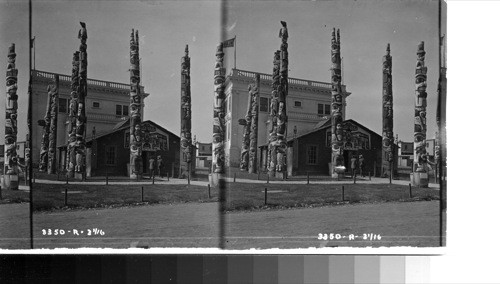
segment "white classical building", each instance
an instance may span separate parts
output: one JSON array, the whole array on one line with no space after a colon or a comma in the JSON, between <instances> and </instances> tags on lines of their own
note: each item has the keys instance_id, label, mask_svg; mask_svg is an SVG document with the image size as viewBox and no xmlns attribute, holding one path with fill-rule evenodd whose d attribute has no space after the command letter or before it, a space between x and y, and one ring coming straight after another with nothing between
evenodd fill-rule
<instances>
[{"instance_id":1,"label":"white classical building","mask_svg":"<svg viewBox=\"0 0 500 284\"><path fill-rule=\"evenodd\" d=\"M87 79L86 117L87 115L86 137L91 137L94 126L98 135L111 131L116 124L129 116L130 86L129 84L113 82L91 79ZM32 155L34 167L39 163L40 155L40 150L43 128L38 125L37 120L43 120L46 112L48 91L47 93L47 87L53 80L56 73L34 70L32 82L32 115L33 121L32 148L33 146ZM57 146L66 144L68 137L66 129L66 124L68 116L71 87L71 76L67 75L59 74L59 92L57 132ZM144 99L150 94L144 93L144 88L140 87Z\"/></svg>"},{"instance_id":2,"label":"white classical building","mask_svg":"<svg viewBox=\"0 0 500 284\"><path fill-rule=\"evenodd\" d=\"M246 114L248 106L248 85L253 82L256 74L260 74L260 92L258 134L258 145L262 145L267 143L268 136L267 127L271 94L272 75L255 72L236 69L233 69L226 77L226 88L225 92L226 96L226 138L226 153L229 153L229 158L226 159L231 167L238 167L240 162L240 155L243 136L243 126L239 125L238 120L244 118ZM287 110L288 120L287 133L288 139L292 139L296 128L297 135L309 131L324 117L330 115L331 99L331 83L293 78L288 78L289 89L287 99ZM346 91L345 85L342 85L344 102L342 112L344 120L345 118L346 106L346 99L351 93Z\"/></svg>"}]
</instances>

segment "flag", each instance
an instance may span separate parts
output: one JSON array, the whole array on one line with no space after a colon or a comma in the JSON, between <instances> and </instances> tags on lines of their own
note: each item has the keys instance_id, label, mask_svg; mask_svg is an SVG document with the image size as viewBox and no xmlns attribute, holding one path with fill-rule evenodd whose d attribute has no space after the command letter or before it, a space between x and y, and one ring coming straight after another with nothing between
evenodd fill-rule
<instances>
[{"instance_id":1,"label":"flag","mask_svg":"<svg viewBox=\"0 0 500 284\"><path fill-rule=\"evenodd\" d=\"M30 42L30 47L33 48L34 46L35 37L33 37Z\"/></svg>"},{"instance_id":2,"label":"flag","mask_svg":"<svg viewBox=\"0 0 500 284\"><path fill-rule=\"evenodd\" d=\"M222 43L223 44L223 48L232 47L236 46L235 45L235 41L236 37L233 38L228 40L227 40Z\"/></svg>"}]
</instances>

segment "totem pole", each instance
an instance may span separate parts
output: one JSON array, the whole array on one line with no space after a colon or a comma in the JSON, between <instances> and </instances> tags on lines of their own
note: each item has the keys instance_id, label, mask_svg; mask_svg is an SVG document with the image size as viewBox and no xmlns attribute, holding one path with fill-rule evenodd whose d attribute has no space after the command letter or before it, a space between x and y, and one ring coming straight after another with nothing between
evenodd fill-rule
<instances>
[{"instance_id":1,"label":"totem pole","mask_svg":"<svg viewBox=\"0 0 500 284\"><path fill-rule=\"evenodd\" d=\"M190 62L188 46L186 44L185 55L181 60L181 131L180 150L182 158L180 164L180 178L188 178L192 171L191 167L192 151L191 128L191 104L190 81Z\"/></svg>"},{"instance_id":2,"label":"totem pole","mask_svg":"<svg viewBox=\"0 0 500 284\"><path fill-rule=\"evenodd\" d=\"M337 34L335 34L335 28L333 28L331 45L332 51L331 50L332 70L332 91L331 114L331 147L332 151L331 162L331 170L332 168L331 177L337 178L344 172L340 169L344 166L343 155L343 141L342 112L343 98L342 94L341 75L340 37L340 30L337 28Z\"/></svg>"},{"instance_id":3,"label":"totem pole","mask_svg":"<svg viewBox=\"0 0 500 284\"><path fill-rule=\"evenodd\" d=\"M446 59L445 55L446 53L445 38L443 35L440 39L440 71L438 85L438 102L437 106L436 119L438 130L436 137L436 152L435 161L436 159L440 183L440 187L443 191L444 196L446 193L447 159L446 148L446 93L447 89L446 64ZM446 208L446 201L442 206ZM442 198L445 202L445 197Z\"/></svg>"},{"instance_id":4,"label":"totem pole","mask_svg":"<svg viewBox=\"0 0 500 284\"><path fill-rule=\"evenodd\" d=\"M80 54L77 50L73 55L72 67L71 84L71 88L69 110L67 125L67 130L68 134L66 166L67 170L67 174L70 178L74 177L75 166L76 160L75 150L76 144L76 121L78 104L78 100L79 92L78 94L79 82L79 60Z\"/></svg>"},{"instance_id":5,"label":"totem pole","mask_svg":"<svg viewBox=\"0 0 500 284\"><path fill-rule=\"evenodd\" d=\"M5 186L7 189L18 190L18 185L19 163L16 149L17 147L17 113L18 105L17 84L18 70L15 65L16 56L15 49L15 44L13 44L9 47L8 56L8 63L6 75L6 99L5 130L4 171L4 178Z\"/></svg>"},{"instance_id":6,"label":"totem pole","mask_svg":"<svg viewBox=\"0 0 500 284\"><path fill-rule=\"evenodd\" d=\"M277 125L278 103L279 99L278 90L280 81L280 50L277 50L274 55L273 67L271 99L270 108L268 127L269 136L268 139L267 166L268 174L273 177L275 176L276 167L277 159L276 153L277 137Z\"/></svg>"},{"instance_id":7,"label":"totem pole","mask_svg":"<svg viewBox=\"0 0 500 284\"><path fill-rule=\"evenodd\" d=\"M140 179L142 176L142 140L141 117L141 105L140 82L139 49L139 44L138 31L132 30L130 44L130 61L131 65L130 70L130 82L131 86L130 95L130 113L129 111L130 119L130 179Z\"/></svg>"},{"instance_id":8,"label":"totem pole","mask_svg":"<svg viewBox=\"0 0 500 284\"><path fill-rule=\"evenodd\" d=\"M245 171L249 170L248 169L249 157L250 137L252 116L252 94L253 93L249 92L248 97L247 112L245 118L245 119L240 123L244 125L243 138L241 151L240 162L240 170Z\"/></svg>"},{"instance_id":9,"label":"totem pole","mask_svg":"<svg viewBox=\"0 0 500 284\"><path fill-rule=\"evenodd\" d=\"M75 178L84 179L85 171L86 162L85 164L86 154L85 138L86 130L86 116L85 101L87 94L87 46L86 42L87 38L87 32L85 23L80 22L82 28L80 30L78 36L80 40L80 45L79 49L80 53L79 66L79 74L78 97L78 106L76 118L76 131L75 154L76 161L75 170Z\"/></svg>"},{"instance_id":10,"label":"totem pole","mask_svg":"<svg viewBox=\"0 0 500 284\"><path fill-rule=\"evenodd\" d=\"M222 43L217 46L216 55L216 60L214 74L214 106L213 115L214 119L213 124L212 160L212 185L218 186L223 173L224 173L225 161L225 151L224 147L225 131L225 111L223 105L225 98L225 83L224 85L225 77L225 69L223 66L223 57L224 55Z\"/></svg>"},{"instance_id":11,"label":"totem pole","mask_svg":"<svg viewBox=\"0 0 500 284\"><path fill-rule=\"evenodd\" d=\"M47 88L48 93L47 98L47 102L45 115L43 120L38 123L43 126L42 138L40 151L39 172L47 172L48 154L48 149L50 130L50 124L51 106L52 102L51 98L52 84L49 84Z\"/></svg>"},{"instance_id":12,"label":"totem pole","mask_svg":"<svg viewBox=\"0 0 500 284\"><path fill-rule=\"evenodd\" d=\"M427 95L426 91L427 83L426 84L427 76L427 68L425 65L425 57L424 42L421 42L418 46L417 57L415 81L416 85L415 109L414 140L414 162L412 180L412 184L422 187L428 187L427 165L426 140L426 115Z\"/></svg>"},{"instance_id":13,"label":"totem pole","mask_svg":"<svg viewBox=\"0 0 500 284\"><path fill-rule=\"evenodd\" d=\"M288 32L286 22L281 21L282 27L280 30L279 36L282 40L280 51L280 74L278 92L279 99L278 103L278 107L276 127L277 142L276 151L277 162L276 165L276 171L279 178L285 178L287 170L287 157L286 159L287 147L286 139L287 131L287 117L286 100L288 93L288 52L287 50L288 46L287 42L288 36Z\"/></svg>"},{"instance_id":14,"label":"totem pole","mask_svg":"<svg viewBox=\"0 0 500 284\"><path fill-rule=\"evenodd\" d=\"M387 44L387 54L383 58L383 93L382 102L383 108L382 113L383 119L382 142L382 177L388 177L392 175L394 170L392 165L394 157L394 152L393 145L394 141L393 132L393 106L392 83L392 57L390 54L390 44Z\"/></svg>"},{"instance_id":15,"label":"totem pole","mask_svg":"<svg viewBox=\"0 0 500 284\"><path fill-rule=\"evenodd\" d=\"M260 80L260 75L256 73L255 82L248 87L251 98L252 105L251 110L250 140L249 161L248 167L249 169L249 173L256 173L258 165L257 164L258 130L259 96Z\"/></svg>"},{"instance_id":16,"label":"totem pole","mask_svg":"<svg viewBox=\"0 0 500 284\"><path fill-rule=\"evenodd\" d=\"M56 174L57 172L56 148L57 138L57 133L58 103L59 79L59 75L56 74L54 78L54 84L49 85L48 89L49 95L51 101L50 106L50 119L49 128L50 130L48 139L49 143L48 148L48 166L47 170L48 174Z\"/></svg>"}]
</instances>

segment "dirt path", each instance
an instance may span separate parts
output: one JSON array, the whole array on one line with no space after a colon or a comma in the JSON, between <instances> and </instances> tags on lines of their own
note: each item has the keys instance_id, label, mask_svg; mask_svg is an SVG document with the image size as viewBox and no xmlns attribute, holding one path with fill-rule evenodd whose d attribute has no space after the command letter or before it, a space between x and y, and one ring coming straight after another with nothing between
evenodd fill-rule
<instances>
[{"instance_id":1,"label":"dirt path","mask_svg":"<svg viewBox=\"0 0 500 284\"><path fill-rule=\"evenodd\" d=\"M20 204L0 204L0 249L30 249L29 212L29 203L22 203Z\"/></svg>"},{"instance_id":2,"label":"dirt path","mask_svg":"<svg viewBox=\"0 0 500 284\"><path fill-rule=\"evenodd\" d=\"M271 248L296 248L341 246L360 247L370 246L374 247L387 246L409 246L430 247L439 246L439 202L435 201L422 202L365 204L277 211L266 211L247 213L232 213L226 214L226 243L228 249ZM381 240L365 241L361 238L348 241L349 234L361 236L371 233L381 235ZM340 234L342 238L338 240L318 240L318 233L327 234Z\"/></svg>"},{"instance_id":3,"label":"dirt path","mask_svg":"<svg viewBox=\"0 0 500 284\"><path fill-rule=\"evenodd\" d=\"M439 245L439 202L435 201L422 202L366 204L274 211L243 212L226 214L226 243L228 249L271 248L295 248L345 246L359 247L370 246L411 246L430 247ZM103 247L118 248L141 247L218 247L218 203L190 203L186 204L148 206L46 213L35 213L34 218L34 248L56 248ZM0 248L9 249L29 249L29 204L5 204L0 207ZM327 234L339 234L342 238L338 240L318 240L318 233ZM51 229L53 234L55 229L65 229L65 235L43 235L43 229ZM372 233L381 235L381 240L363 240L362 235ZM105 235L95 234L94 229L104 230ZM361 236L353 240L348 240L349 234ZM92 231L92 236L88 236L88 229Z\"/></svg>"},{"instance_id":4,"label":"dirt path","mask_svg":"<svg viewBox=\"0 0 500 284\"><path fill-rule=\"evenodd\" d=\"M124 248L137 247L218 247L218 203L203 203L199 204L189 203L190 204L161 205L134 207L126 207L111 209L88 210L47 213L38 213L34 215L35 228L34 233L35 238L34 243L34 248L67 248L90 247ZM43 229L63 229L66 234L54 236L43 235ZM104 235L94 235L93 228L104 231ZM88 229L93 233L88 237ZM74 229L78 231L78 235L74 234Z\"/></svg>"}]
</instances>

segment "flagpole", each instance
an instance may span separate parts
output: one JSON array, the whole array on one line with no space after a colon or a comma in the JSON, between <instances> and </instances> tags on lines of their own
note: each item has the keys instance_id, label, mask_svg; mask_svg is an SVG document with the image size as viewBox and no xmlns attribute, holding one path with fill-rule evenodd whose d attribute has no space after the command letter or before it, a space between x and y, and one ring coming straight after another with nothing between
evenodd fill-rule
<instances>
[{"instance_id":1,"label":"flagpole","mask_svg":"<svg viewBox=\"0 0 500 284\"><path fill-rule=\"evenodd\" d=\"M33 37L33 69L36 70L36 42L35 38L37 37Z\"/></svg>"},{"instance_id":2,"label":"flagpole","mask_svg":"<svg viewBox=\"0 0 500 284\"><path fill-rule=\"evenodd\" d=\"M30 238L30 248L33 249L34 248L33 237L33 198L32 175L32 115L31 111L32 107L32 79L33 75L32 70L31 42L32 38L32 1L30 0L29 3L29 39L30 43L29 62L29 74L28 97L28 112L27 116L28 136L27 143L30 151L30 155L26 168L25 173L26 171L25 177L28 181L29 195L30 204L29 208Z\"/></svg>"},{"instance_id":3,"label":"flagpole","mask_svg":"<svg viewBox=\"0 0 500 284\"><path fill-rule=\"evenodd\" d=\"M236 69L236 36L235 34L234 43L234 69Z\"/></svg>"}]
</instances>

